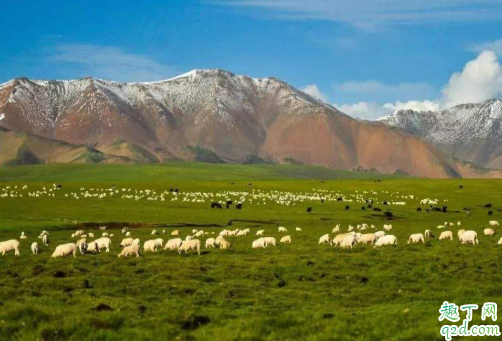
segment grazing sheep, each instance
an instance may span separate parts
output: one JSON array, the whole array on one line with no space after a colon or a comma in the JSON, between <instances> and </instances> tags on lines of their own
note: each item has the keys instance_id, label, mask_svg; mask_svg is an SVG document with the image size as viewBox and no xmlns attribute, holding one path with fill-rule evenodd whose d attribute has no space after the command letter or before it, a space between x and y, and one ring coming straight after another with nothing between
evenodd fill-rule
<instances>
[{"instance_id":1,"label":"grazing sheep","mask_svg":"<svg viewBox=\"0 0 502 341\"><path fill-rule=\"evenodd\" d=\"M245 229L243 230L239 230L236 235L237 236L246 236L250 231L250 229Z\"/></svg>"},{"instance_id":2,"label":"grazing sheep","mask_svg":"<svg viewBox=\"0 0 502 341\"><path fill-rule=\"evenodd\" d=\"M159 234L157 230L153 229L155 230L152 230L151 235L155 235Z\"/></svg>"},{"instance_id":3,"label":"grazing sheep","mask_svg":"<svg viewBox=\"0 0 502 341\"><path fill-rule=\"evenodd\" d=\"M276 238L272 237L264 237L265 243L267 247L270 244L274 246L276 246Z\"/></svg>"},{"instance_id":4,"label":"grazing sheep","mask_svg":"<svg viewBox=\"0 0 502 341\"><path fill-rule=\"evenodd\" d=\"M497 245L502 245L502 237L501 237L498 242Z\"/></svg>"},{"instance_id":5,"label":"grazing sheep","mask_svg":"<svg viewBox=\"0 0 502 341\"><path fill-rule=\"evenodd\" d=\"M15 254L15 256L19 256L19 246L20 244L18 240L13 239L4 242L0 242L0 252L2 255L3 256L7 252L14 250Z\"/></svg>"},{"instance_id":6,"label":"grazing sheep","mask_svg":"<svg viewBox=\"0 0 502 341\"><path fill-rule=\"evenodd\" d=\"M281 243L290 244L291 244L291 236L287 235L287 236L282 237L280 240Z\"/></svg>"},{"instance_id":7,"label":"grazing sheep","mask_svg":"<svg viewBox=\"0 0 502 341\"><path fill-rule=\"evenodd\" d=\"M106 230L107 228L107 226L101 226L100 225L99 230Z\"/></svg>"},{"instance_id":8,"label":"grazing sheep","mask_svg":"<svg viewBox=\"0 0 502 341\"><path fill-rule=\"evenodd\" d=\"M370 244L370 245L374 244L377 239L376 235L373 233L369 233L365 234L362 234L360 238L359 237L359 242L362 244Z\"/></svg>"},{"instance_id":9,"label":"grazing sheep","mask_svg":"<svg viewBox=\"0 0 502 341\"><path fill-rule=\"evenodd\" d=\"M397 238L393 235L386 235L381 237L375 242L375 243L373 247L378 247L388 245L397 245Z\"/></svg>"},{"instance_id":10,"label":"grazing sheep","mask_svg":"<svg viewBox=\"0 0 502 341\"><path fill-rule=\"evenodd\" d=\"M27 237L24 232L24 230L21 234L20 239L25 240L27 239Z\"/></svg>"},{"instance_id":11,"label":"grazing sheep","mask_svg":"<svg viewBox=\"0 0 502 341\"><path fill-rule=\"evenodd\" d=\"M342 242L345 237L346 236L350 234L356 234L353 232L349 232L351 233L345 233L336 235L331 242L332 245L335 246L340 246Z\"/></svg>"},{"instance_id":12,"label":"grazing sheep","mask_svg":"<svg viewBox=\"0 0 502 341\"><path fill-rule=\"evenodd\" d=\"M105 248L107 253L108 251L109 253L110 249L111 242L110 238L106 237L102 237L102 238L97 239L94 241L97 245L99 252L103 248Z\"/></svg>"},{"instance_id":13,"label":"grazing sheep","mask_svg":"<svg viewBox=\"0 0 502 341\"><path fill-rule=\"evenodd\" d=\"M499 226L499 222L494 220L490 221L489 220L489 225L495 227L495 226Z\"/></svg>"},{"instance_id":14,"label":"grazing sheep","mask_svg":"<svg viewBox=\"0 0 502 341\"><path fill-rule=\"evenodd\" d=\"M82 239L78 240L76 244L79 250L82 255L87 251L88 246L86 240L86 238L80 238Z\"/></svg>"},{"instance_id":15,"label":"grazing sheep","mask_svg":"<svg viewBox=\"0 0 502 341\"><path fill-rule=\"evenodd\" d=\"M266 244L264 238L260 238L252 242L252 248L265 248L266 246Z\"/></svg>"},{"instance_id":16,"label":"grazing sheep","mask_svg":"<svg viewBox=\"0 0 502 341\"><path fill-rule=\"evenodd\" d=\"M440 240L444 240L448 239L453 240L453 235L452 231L443 231L440 236L439 239Z\"/></svg>"},{"instance_id":17,"label":"grazing sheep","mask_svg":"<svg viewBox=\"0 0 502 341\"><path fill-rule=\"evenodd\" d=\"M484 234L488 236L491 236L495 234L495 231L494 230L490 228L486 228L485 230L484 228Z\"/></svg>"},{"instance_id":18,"label":"grazing sheep","mask_svg":"<svg viewBox=\"0 0 502 341\"><path fill-rule=\"evenodd\" d=\"M424 232L426 238L435 238L435 237L432 231L427 229L426 231L425 229L425 234Z\"/></svg>"},{"instance_id":19,"label":"grazing sheep","mask_svg":"<svg viewBox=\"0 0 502 341\"><path fill-rule=\"evenodd\" d=\"M256 232L256 236L260 236L264 235L265 231L266 230L259 230Z\"/></svg>"},{"instance_id":20,"label":"grazing sheep","mask_svg":"<svg viewBox=\"0 0 502 341\"><path fill-rule=\"evenodd\" d=\"M460 238L460 236L467 230L463 229L459 229L457 232L457 237Z\"/></svg>"},{"instance_id":21,"label":"grazing sheep","mask_svg":"<svg viewBox=\"0 0 502 341\"><path fill-rule=\"evenodd\" d=\"M201 231L196 232L193 237L199 237L203 235L204 235L204 231L201 230Z\"/></svg>"},{"instance_id":22,"label":"grazing sheep","mask_svg":"<svg viewBox=\"0 0 502 341\"><path fill-rule=\"evenodd\" d=\"M125 247L124 248L118 256L119 258L122 257L128 257L133 256L140 257L140 247L139 243L134 243L130 245Z\"/></svg>"},{"instance_id":23,"label":"grazing sheep","mask_svg":"<svg viewBox=\"0 0 502 341\"><path fill-rule=\"evenodd\" d=\"M121 241L120 246L125 247L126 247L132 244L133 242L133 238L125 238Z\"/></svg>"},{"instance_id":24,"label":"grazing sheep","mask_svg":"<svg viewBox=\"0 0 502 341\"><path fill-rule=\"evenodd\" d=\"M190 250L197 250L199 256L200 254L200 240L196 239L191 239L193 240L189 240L183 241L182 245L179 247L178 252L178 253L182 253L183 251L186 253Z\"/></svg>"},{"instance_id":25,"label":"grazing sheep","mask_svg":"<svg viewBox=\"0 0 502 341\"><path fill-rule=\"evenodd\" d=\"M185 241L189 241L193 239L193 237L189 235L190 236L186 236Z\"/></svg>"},{"instance_id":26,"label":"grazing sheep","mask_svg":"<svg viewBox=\"0 0 502 341\"><path fill-rule=\"evenodd\" d=\"M88 234L89 238L94 238L94 233L90 232Z\"/></svg>"},{"instance_id":27,"label":"grazing sheep","mask_svg":"<svg viewBox=\"0 0 502 341\"><path fill-rule=\"evenodd\" d=\"M392 225L388 224L384 224L383 227L385 231L391 231L393 229Z\"/></svg>"},{"instance_id":28,"label":"grazing sheep","mask_svg":"<svg viewBox=\"0 0 502 341\"><path fill-rule=\"evenodd\" d=\"M375 232L375 234L376 238L380 238L384 236L385 236L386 232L385 234L385 231L379 231Z\"/></svg>"},{"instance_id":29,"label":"grazing sheep","mask_svg":"<svg viewBox=\"0 0 502 341\"><path fill-rule=\"evenodd\" d=\"M31 250L34 255L38 254L39 249L38 244L37 242L33 242L31 245Z\"/></svg>"},{"instance_id":30,"label":"grazing sheep","mask_svg":"<svg viewBox=\"0 0 502 341\"><path fill-rule=\"evenodd\" d=\"M319 240L319 244L330 243L330 235L328 234L324 234L326 235L321 236Z\"/></svg>"},{"instance_id":31,"label":"grazing sheep","mask_svg":"<svg viewBox=\"0 0 502 341\"><path fill-rule=\"evenodd\" d=\"M357 239L355 234L350 234L350 233L345 235L340 243L340 247L343 248L353 248L354 244L355 244Z\"/></svg>"},{"instance_id":32,"label":"grazing sheep","mask_svg":"<svg viewBox=\"0 0 502 341\"><path fill-rule=\"evenodd\" d=\"M49 244L49 238L48 234L44 234L42 237L42 243L46 246L50 245Z\"/></svg>"},{"instance_id":33,"label":"grazing sheep","mask_svg":"<svg viewBox=\"0 0 502 341\"><path fill-rule=\"evenodd\" d=\"M159 247L157 240L153 240L153 239L151 240L146 240L148 241L144 242L143 249L145 252L156 252L158 245Z\"/></svg>"},{"instance_id":34,"label":"grazing sheep","mask_svg":"<svg viewBox=\"0 0 502 341\"><path fill-rule=\"evenodd\" d=\"M205 243L205 247L208 248L210 247L215 248L215 240L216 242L215 238L208 238Z\"/></svg>"},{"instance_id":35,"label":"grazing sheep","mask_svg":"<svg viewBox=\"0 0 502 341\"><path fill-rule=\"evenodd\" d=\"M107 237L110 235L106 232L103 232L102 235L102 237Z\"/></svg>"},{"instance_id":36,"label":"grazing sheep","mask_svg":"<svg viewBox=\"0 0 502 341\"><path fill-rule=\"evenodd\" d=\"M424 239L424 235L421 233L416 233L418 234L413 234L409 237L408 242L408 244L413 243L418 243L420 242L425 243Z\"/></svg>"},{"instance_id":37,"label":"grazing sheep","mask_svg":"<svg viewBox=\"0 0 502 341\"><path fill-rule=\"evenodd\" d=\"M76 254L78 249L76 244L74 243L67 243L69 244L64 244L57 246L51 257L55 258L56 257L60 257L67 256L73 254L73 257L76 257Z\"/></svg>"},{"instance_id":38,"label":"grazing sheep","mask_svg":"<svg viewBox=\"0 0 502 341\"><path fill-rule=\"evenodd\" d=\"M460 235L459 240L460 243L465 244L470 244L468 243L475 245L475 244L479 244L477 236L477 234L475 231L469 230L470 231L466 231Z\"/></svg>"},{"instance_id":39,"label":"grazing sheep","mask_svg":"<svg viewBox=\"0 0 502 341\"><path fill-rule=\"evenodd\" d=\"M171 232L171 236L178 236L179 234L179 230L173 230L175 231Z\"/></svg>"},{"instance_id":40,"label":"grazing sheep","mask_svg":"<svg viewBox=\"0 0 502 341\"><path fill-rule=\"evenodd\" d=\"M231 243L228 241L222 238L221 239L220 241L219 239L219 248L222 249L229 249L231 247Z\"/></svg>"},{"instance_id":41,"label":"grazing sheep","mask_svg":"<svg viewBox=\"0 0 502 341\"><path fill-rule=\"evenodd\" d=\"M296 226L295 231L299 232L303 230L299 227L297 227Z\"/></svg>"},{"instance_id":42,"label":"grazing sheep","mask_svg":"<svg viewBox=\"0 0 502 341\"><path fill-rule=\"evenodd\" d=\"M181 238L176 238L168 240L164 247L164 250L177 250L181 246L183 241L182 240Z\"/></svg>"},{"instance_id":43,"label":"grazing sheep","mask_svg":"<svg viewBox=\"0 0 502 341\"><path fill-rule=\"evenodd\" d=\"M279 228L278 226L278 232L287 232L287 229L284 227L280 226Z\"/></svg>"},{"instance_id":44,"label":"grazing sheep","mask_svg":"<svg viewBox=\"0 0 502 341\"><path fill-rule=\"evenodd\" d=\"M130 237L131 236L131 232L129 231L127 231L125 235L127 236L125 237Z\"/></svg>"},{"instance_id":45,"label":"grazing sheep","mask_svg":"<svg viewBox=\"0 0 502 341\"><path fill-rule=\"evenodd\" d=\"M337 226L333 228L332 232L333 234L335 233L339 233L340 231L340 227L339 225L335 225Z\"/></svg>"}]
</instances>

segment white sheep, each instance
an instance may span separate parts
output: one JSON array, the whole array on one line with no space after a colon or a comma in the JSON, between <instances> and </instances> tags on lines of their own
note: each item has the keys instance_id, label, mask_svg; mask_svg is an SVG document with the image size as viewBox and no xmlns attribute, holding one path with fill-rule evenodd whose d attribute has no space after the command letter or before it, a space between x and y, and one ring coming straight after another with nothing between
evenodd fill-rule
<instances>
[{"instance_id":1,"label":"white sheep","mask_svg":"<svg viewBox=\"0 0 502 341\"><path fill-rule=\"evenodd\" d=\"M264 240L267 247L270 244L274 246L276 246L276 238L272 237L264 237Z\"/></svg>"},{"instance_id":2,"label":"white sheep","mask_svg":"<svg viewBox=\"0 0 502 341\"><path fill-rule=\"evenodd\" d=\"M260 238L258 239L253 241L252 244L252 248L265 248L266 246L266 244L264 238Z\"/></svg>"},{"instance_id":3,"label":"white sheep","mask_svg":"<svg viewBox=\"0 0 502 341\"><path fill-rule=\"evenodd\" d=\"M132 244L133 242L133 238L132 238L128 237L130 238L125 238L121 241L120 246L125 247L126 247Z\"/></svg>"},{"instance_id":4,"label":"white sheep","mask_svg":"<svg viewBox=\"0 0 502 341\"><path fill-rule=\"evenodd\" d=\"M181 238L176 238L172 239L169 239L165 245L164 248L164 250L177 250L181 246L183 241L182 240Z\"/></svg>"},{"instance_id":5,"label":"white sheep","mask_svg":"<svg viewBox=\"0 0 502 341\"><path fill-rule=\"evenodd\" d=\"M340 231L340 227L341 226L337 225L332 229L332 232L333 234L341 232Z\"/></svg>"},{"instance_id":6,"label":"white sheep","mask_svg":"<svg viewBox=\"0 0 502 341\"><path fill-rule=\"evenodd\" d=\"M118 257L128 257L133 256L140 257L140 247L139 243L134 243L130 245L123 248L120 254L118 254Z\"/></svg>"},{"instance_id":7,"label":"white sheep","mask_svg":"<svg viewBox=\"0 0 502 341\"><path fill-rule=\"evenodd\" d=\"M467 230L463 229L459 229L457 232L457 237L460 238L460 236Z\"/></svg>"},{"instance_id":8,"label":"white sheep","mask_svg":"<svg viewBox=\"0 0 502 341\"><path fill-rule=\"evenodd\" d=\"M460 243L465 244L470 244L468 243L475 245L475 244L479 244L477 236L477 234L475 231L469 230L470 231L466 231L460 235L459 240Z\"/></svg>"},{"instance_id":9,"label":"white sheep","mask_svg":"<svg viewBox=\"0 0 502 341\"><path fill-rule=\"evenodd\" d=\"M39 250L38 244L37 242L33 242L31 245L31 250L34 255L38 254Z\"/></svg>"},{"instance_id":10,"label":"white sheep","mask_svg":"<svg viewBox=\"0 0 502 341\"><path fill-rule=\"evenodd\" d=\"M324 234L326 235L321 236L319 240L319 244L330 243L330 235L328 234Z\"/></svg>"},{"instance_id":11,"label":"white sheep","mask_svg":"<svg viewBox=\"0 0 502 341\"><path fill-rule=\"evenodd\" d=\"M50 245L49 244L49 236L48 234L44 234L42 237L42 243L46 246Z\"/></svg>"},{"instance_id":12,"label":"white sheep","mask_svg":"<svg viewBox=\"0 0 502 341\"><path fill-rule=\"evenodd\" d=\"M491 236L495 234L495 231L494 230L490 228L486 228L485 230L484 228L484 235Z\"/></svg>"},{"instance_id":13,"label":"white sheep","mask_svg":"<svg viewBox=\"0 0 502 341\"><path fill-rule=\"evenodd\" d=\"M291 244L291 236L287 235L288 236L285 236L280 239L280 243Z\"/></svg>"},{"instance_id":14,"label":"white sheep","mask_svg":"<svg viewBox=\"0 0 502 341\"><path fill-rule=\"evenodd\" d=\"M205 247L208 248L210 247L215 248L215 240L216 242L215 238L208 238L205 243Z\"/></svg>"},{"instance_id":15,"label":"white sheep","mask_svg":"<svg viewBox=\"0 0 502 341\"><path fill-rule=\"evenodd\" d=\"M87 251L88 247L86 240L86 238L82 238L76 242L77 247L82 255Z\"/></svg>"},{"instance_id":16,"label":"white sheep","mask_svg":"<svg viewBox=\"0 0 502 341\"><path fill-rule=\"evenodd\" d=\"M393 235L387 235L380 237L375 243L373 246L374 247L378 247L388 245L397 245L397 238Z\"/></svg>"},{"instance_id":17,"label":"white sheep","mask_svg":"<svg viewBox=\"0 0 502 341\"><path fill-rule=\"evenodd\" d=\"M383 227L385 231L391 231L393 228L391 224L384 224Z\"/></svg>"},{"instance_id":18,"label":"white sheep","mask_svg":"<svg viewBox=\"0 0 502 341\"><path fill-rule=\"evenodd\" d=\"M265 232L265 230L259 230L256 232L256 236L263 236Z\"/></svg>"},{"instance_id":19,"label":"white sheep","mask_svg":"<svg viewBox=\"0 0 502 341\"><path fill-rule=\"evenodd\" d=\"M296 226L295 231L300 232L303 230L299 227L297 227Z\"/></svg>"},{"instance_id":20,"label":"white sheep","mask_svg":"<svg viewBox=\"0 0 502 341\"><path fill-rule=\"evenodd\" d=\"M21 234L20 239L22 240L26 240L27 239L27 235L26 237L24 230Z\"/></svg>"},{"instance_id":21,"label":"white sheep","mask_svg":"<svg viewBox=\"0 0 502 341\"><path fill-rule=\"evenodd\" d=\"M178 252L178 253L182 253L183 251L186 253L190 250L197 250L199 256L200 254L200 244L201 246L200 240L196 239L190 239L192 240L187 240L183 241L182 245L179 247Z\"/></svg>"},{"instance_id":22,"label":"white sheep","mask_svg":"<svg viewBox=\"0 0 502 341\"><path fill-rule=\"evenodd\" d=\"M375 232L375 234L376 238L380 238L386 235L386 232L384 231L379 231Z\"/></svg>"},{"instance_id":23,"label":"white sheep","mask_svg":"<svg viewBox=\"0 0 502 341\"><path fill-rule=\"evenodd\" d=\"M156 241L152 239L153 240L147 240L143 245L143 250L146 252L155 252L157 247L157 245Z\"/></svg>"},{"instance_id":24,"label":"white sheep","mask_svg":"<svg viewBox=\"0 0 502 341\"><path fill-rule=\"evenodd\" d=\"M231 247L231 243L230 242L226 240L221 237L222 238L218 241L218 245L220 249L229 249Z\"/></svg>"},{"instance_id":25,"label":"white sheep","mask_svg":"<svg viewBox=\"0 0 502 341\"><path fill-rule=\"evenodd\" d=\"M414 243L418 243L420 242L425 243L424 236L422 233L416 233L418 234L413 234L409 237L408 242L407 244Z\"/></svg>"},{"instance_id":26,"label":"white sheep","mask_svg":"<svg viewBox=\"0 0 502 341\"><path fill-rule=\"evenodd\" d=\"M179 234L179 230L175 230L171 232L171 236L178 236Z\"/></svg>"},{"instance_id":27,"label":"white sheep","mask_svg":"<svg viewBox=\"0 0 502 341\"><path fill-rule=\"evenodd\" d=\"M343 248L353 248L353 246L356 242L356 235L350 233L345 235L340 244L340 247Z\"/></svg>"},{"instance_id":28,"label":"white sheep","mask_svg":"<svg viewBox=\"0 0 502 341\"><path fill-rule=\"evenodd\" d=\"M285 227L281 226L279 227L278 228L278 232L287 232L287 229Z\"/></svg>"},{"instance_id":29,"label":"white sheep","mask_svg":"<svg viewBox=\"0 0 502 341\"><path fill-rule=\"evenodd\" d=\"M452 231L443 231L440 235L439 240L444 240L448 239L453 240L453 235Z\"/></svg>"},{"instance_id":30,"label":"white sheep","mask_svg":"<svg viewBox=\"0 0 502 341\"><path fill-rule=\"evenodd\" d=\"M499 226L499 222L494 220L490 221L489 220L489 225L493 227L498 226Z\"/></svg>"},{"instance_id":31,"label":"white sheep","mask_svg":"<svg viewBox=\"0 0 502 341\"><path fill-rule=\"evenodd\" d=\"M15 256L19 256L19 245L20 245L19 241L18 241L14 239L3 242L0 242L0 252L2 255L3 256L7 252L14 250Z\"/></svg>"},{"instance_id":32,"label":"white sheep","mask_svg":"<svg viewBox=\"0 0 502 341\"><path fill-rule=\"evenodd\" d=\"M76 244L74 243L67 243L69 244L64 244L57 246L51 257L55 258L56 257L60 257L67 256L73 254L73 257L76 257L76 254L78 249Z\"/></svg>"},{"instance_id":33,"label":"white sheep","mask_svg":"<svg viewBox=\"0 0 502 341\"><path fill-rule=\"evenodd\" d=\"M102 238L97 239L94 241L97 245L98 249L100 250L104 248L106 249L106 252L109 252L110 250L111 241L110 238L106 237L102 237Z\"/></svg>"},{"instance_id":34,"label":"white sheep","mask_svg":"<svg viewBox=\"0 0 502 341\"><path fill-rule=\"evenodd\" d=\"M374 244L377 238L375 234L373 233L365 233L367 234L362 234L360 238L359 239L359 243L364 244L370 244L370 245Z\"/></svg>"}]
</instances>

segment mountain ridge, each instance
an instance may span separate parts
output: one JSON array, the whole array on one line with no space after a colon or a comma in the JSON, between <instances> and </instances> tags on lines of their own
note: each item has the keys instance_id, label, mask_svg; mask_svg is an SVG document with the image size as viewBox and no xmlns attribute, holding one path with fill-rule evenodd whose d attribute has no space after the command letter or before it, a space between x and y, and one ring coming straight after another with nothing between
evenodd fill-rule
<instances>
[{"instance_id":1,"label":"mountain ridge","mask_svg":"<svg viewBox=\"0 0 502 341\"><path fill-rule=\"evenodd\" d=\"M45 81L17 78L0 86L0 113L5 115L0 125L14 132L23 132L57 141L62 141L98 151L112 161L113 157L130 159L134 162L166 162L176 160L197 160L201 155L213 160L244 163L248 160L264 160L269 162L286 163L290 160L302 163L342 169L373 169L383 173L404 172L415 176L436 177L461 177L464 171L458 163L412 135L380 124L362 122L274 77L252 78L217 69L192 70L191 72L167 80L144 83L125 83L102 80L88 77L69 81Z\"/></svg>"}]
</instances>

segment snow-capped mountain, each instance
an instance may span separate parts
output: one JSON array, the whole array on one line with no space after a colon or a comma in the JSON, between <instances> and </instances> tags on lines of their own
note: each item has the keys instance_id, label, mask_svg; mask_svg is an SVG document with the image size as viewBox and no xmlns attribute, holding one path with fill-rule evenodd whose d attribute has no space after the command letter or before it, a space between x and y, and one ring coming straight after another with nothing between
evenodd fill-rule
<instances>
[{"instance_id":1,"label":"snow-capped mountain","mask_svg":"<svg viewBox=\"0 0 502 341\"><path fill-rule=\"evenodd\" d=\"M399 111L378 121L391 126L400 128L435 145L444 152L484 167L502 169L502 99L493 99L477 104L465 104L456 106L440 112L427 112Z\"/></svg>"},{"instance_id":2,"label":"snow-capped mountain","mask_svg":"<svg viewBox=\"0 0 502 341\"><path fill-rule=\"evenodd\" d=\"M1 122L0 140L8 137L12 147L37 157L43 162L160 162L172 160L203 160L215 162L246 162L260 160L272 162L298 162L345 169L364 168L389 173L401 171L414 175L434 177L459 176L465 174L465 169L429 145L410 135L383 125L354 120L330 105L316 99L275 78L251 78L220 70L196 70L168 80L149 83L122 83L90 78L67 81L39 81L20 78L0 85L0 112L6 116ZM61 160L47 151L42 157L35 143L29 142L41 138L72 144L71 155ZM19 152L9 153L22 159ZM20 141L20 132L27 134Z\"/></svg>"}]
</instances>

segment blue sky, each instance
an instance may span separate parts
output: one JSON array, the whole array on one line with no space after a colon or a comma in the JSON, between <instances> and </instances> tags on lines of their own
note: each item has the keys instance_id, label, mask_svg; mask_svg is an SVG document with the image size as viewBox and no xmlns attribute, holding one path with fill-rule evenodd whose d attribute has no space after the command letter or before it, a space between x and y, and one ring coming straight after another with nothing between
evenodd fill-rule
<instances>
[{"instance_id":1,"label":"blue sky","mask_svg":"<svg viewBox=\"0 0 502 341\"><path fill-rule=\"evenodd\" d=\"M349 2L340 0L193 0L167 1L148 0L136 1L5 1L0 34L0 82L23 76L39 79L69 79L90 76L121 81L152 81L166 78L197 68L221 68L237 73L258 77L275 76L301 89L308 86L307 91L358 116L352 105L363 103L369 106L359 116L380 116L386 113L385 104L429 101L441 107L442 103L456 104L463 99L446 100L444 89L471 86L463 71L469 61L475 61L483 51L494 51L495 57L479 60L491 69L486 94L472 100L482 100L489 95L500 96L502 73L491 70L498 65L497 57L502 53L502 0L353 0ZM449 83L456 72L461 76L455 85Z\"/></svg>"}]
</instances>

